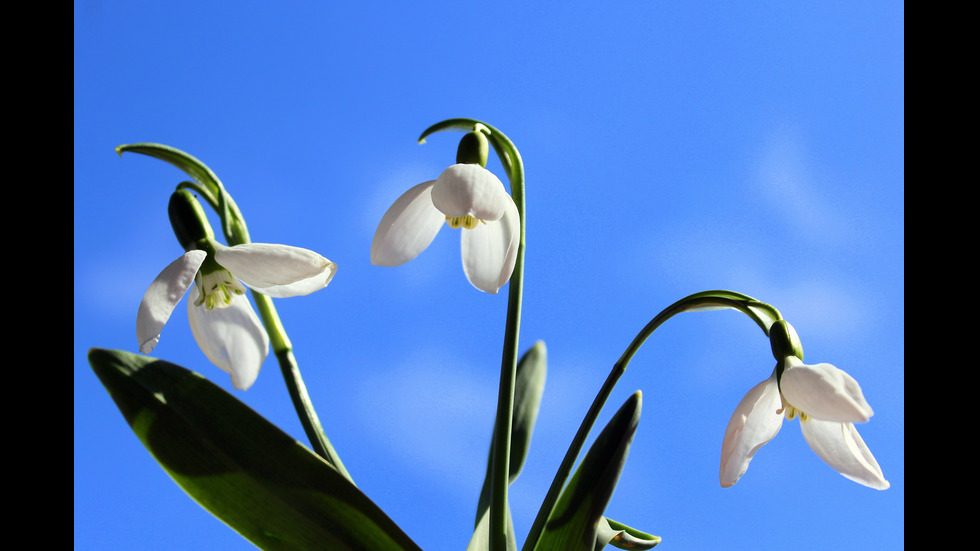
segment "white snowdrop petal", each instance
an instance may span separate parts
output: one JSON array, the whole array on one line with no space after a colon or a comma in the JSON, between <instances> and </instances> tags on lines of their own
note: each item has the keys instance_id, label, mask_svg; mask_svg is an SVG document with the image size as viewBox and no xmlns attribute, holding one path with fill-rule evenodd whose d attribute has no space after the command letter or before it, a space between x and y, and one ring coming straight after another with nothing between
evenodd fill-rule
<instances>
[{"instance_id":1,"label":"white snowdrop petal","mask_svg":"<svg viewBox=\"0 0 980 551\"><path fill-rule=\"evenodd\" d=\"M746 471L751 460L756 452L779 432L784 416L778 412L781 407L781 400L774 372L770 378L752 388L741 400L731 418L725 432L722 448L720 470L720 482L723 487L729 487L735 484Z\"/></svg>"},{"instance_id":2,"label":"white snowdrop petal","mask_svg":"<svg viewBox=\"0 0 980 551\"><path fill-rule=\"evenodd\" d=\"M489 221L499 220L507 211L507 203L514 203L501 182L493 173L478 165L470 164L455 164L446 169L435 182L432 191L432 201L435 207L445 215L454 217L470 215L478 219Z\"/></svg>"},{"instance_id":3,"label":"white snowdrop petal","mask_svg":"<svg viewBox=\"0 0 980 551\"><path fill-rule=\"evenodd\" d=\"M236 296L228 307L209 310L202 307L195 306L189 301L188 315L193 335L199 346L209 360L215 365L231 375L233 386L237 389L246 390L253 384L268 353L269 338L248 300L243 296Z\"/></svg>"},{"instance_id":4,"label":"white snowdrop petal","mask_svg":"<svg viewBox=\"0 0 980 551\"><path fill-rule=\"evenodd\" d=\"M464 271L469 281L477 288L488 293L495 294L509 279L514 269L520 237L519 214L512 200L510 200L507 212L499 221L478 224L473 230L462 230L461 251Z\"/></svg>"},{"instance_id":5,"label":"white snowdrop petal","mask_svg":"<svg viewBox=\"0 0 980 551\"><path fill-rule=\"evenodd\" d=\"M214 259L232 274L252 289L277 289L279 294L265 293L278 297L296 296L309 293L320 289L328 283L336 268L335 264L317 253L307 249L285 245L262 243L250 243L227 247L218 247ZM322 283L318 288L310 282Z\"/></svg>"},{"instance_id":6,"label":"white snowdrop petal","mask_svg":"<svg viewBox=\"0 0 980 551\"><path fill-rule=\"evenodd\" d=\"M415 186L398 198L385 214L379 224L372 242L371 253L371 263L380 266L399 266L414 258L432 242L445 221L445 216L432 205L431 190L436 181L432 180Z\"/></svg>"},{"instance_id":7,"label":"white snowdrop petal","mask_svg":"<svg viewBox=\"0 0 980 551\"><path fill-rule=\"evenodd\" d=\"M194 250L186 253L167 266L153 281L146 292L138 309L136 329L140 352L145 353L151 352L159 342L160 334L177 304L192 284L201 265L207 256L204 251Z\"/></svg>"},{"instance_id":8,"label":"white snowdrop petal","mask_svg":"<svg viewBox=\"0 0 980 551\"><path fill-rule=\"evenodd\" d=\"M780 382L782 392L788 403L795 408L804 412L810 417L827 421L844 422L865 422L873 415L873 411L865 399L857 381L847 373L829 364L804 365L798 358L789 357Z\"/></svg>"},{"instance_id":9,"label":"white snowdrop petal","mask_svg":"<svg viewBox=\"0 0 980 551\"><path fill-rule=\"evenodd\" d=\"M845 477L866 486L881 490L889 488L891 484L884 478L882 470L852 423L844 423L812 419L806 422L801 422L803 436L814 452L825 462Z\"/></svg>"}]
</instances>

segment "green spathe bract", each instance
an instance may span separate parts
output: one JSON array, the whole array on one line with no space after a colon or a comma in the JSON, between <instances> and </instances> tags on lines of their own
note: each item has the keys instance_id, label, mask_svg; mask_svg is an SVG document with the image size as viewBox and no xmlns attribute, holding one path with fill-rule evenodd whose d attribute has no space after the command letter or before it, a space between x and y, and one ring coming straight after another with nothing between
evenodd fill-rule
<instances>
[{"instance_id":1,"label":"green spathe bract","mask_svg":"<svg viewBox=\"0 0 980 551\"><path fill-rule=\"evenodd\" d=\"M796 330L785 320L777 320L771 327L769 333L772 352L775 359L780 362L789 356L794 356L802 360L804 359L802 345Z\"/></svg>"}]
</instances>

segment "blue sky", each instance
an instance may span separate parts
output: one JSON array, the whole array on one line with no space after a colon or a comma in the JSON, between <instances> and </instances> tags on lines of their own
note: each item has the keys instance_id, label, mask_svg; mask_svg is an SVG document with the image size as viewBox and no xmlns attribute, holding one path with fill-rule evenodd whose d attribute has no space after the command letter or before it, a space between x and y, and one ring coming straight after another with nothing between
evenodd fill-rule
<instances>
[{"instance_id":1,"label":"blue sky","mask_svg":"<svg viewBox=\"0 0 980 551\"><path fill-rule=\"evenodd\" d=\"M645 392L641 423L608 516L664 538L663 550L904 548L904 5L896 2L751 3L667 2L400 3L118 2L107 0L74 3L74 549L247 549L252 546L186 497L143 449L84 359L91 346L136 351L135 309L152 278L182 252L167 223L166 200L184 174L155 159L113 153L118 144L148 141L172 145L199 157L215 171L240 205L254 240L312 248L338 264L338 274L325 291L276 302L324 426L358 485L424 549L463 549L469 539L492 427L507 297L475 291L462 275L458 237L445 229L419 257L398 269L370 265L370 241L384 211L405 189L436 176L453 162L460 133L440 133L417 146L420 131L452 116L481 119L505 131L522 153L527 174L527 257L521 349L543 339L549 351L549 377L527 467L510 492L516 529L522 539L576 428L612 365L639 329L662 308L692 292L720 288L743 292L777 306L800 334L808 362L830 362L856 377L876 415L858 428L893 486L882 493L845 480L811 453L794 421L756 455L746 475L730 490L717 484L721 440L732 410L747 390L770 375L774 363L767 340L748 319L732 311L685 314L666 323L636 356L601 418L602 424L636 388ZM252 389L240 393L197 349L180 304L153 354L202 373L301 441L303 437L275 363L269 359ZM494 159L487 167L505 177Z\"/></svg>"}]
</instances>

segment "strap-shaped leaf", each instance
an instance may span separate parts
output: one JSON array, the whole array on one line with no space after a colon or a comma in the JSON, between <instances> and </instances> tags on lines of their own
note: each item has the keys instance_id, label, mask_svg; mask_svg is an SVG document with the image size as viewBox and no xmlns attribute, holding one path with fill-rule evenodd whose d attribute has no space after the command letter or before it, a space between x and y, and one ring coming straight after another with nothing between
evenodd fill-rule
<instances>
[{"instance_id":1,"label":"strap-shaped leaf","mask_svg":"<svg viewBox=\"0 0 980 551\"><path fill-rule=\"evenodd\" d=\"M519 475L526 461L530 446L531 437L539 410L546 378L547 351L543 341L538 341L523 355L518 364L516 374L512 436L509 465L509 481L512 485Z\"/></svg>"},{"instance_id":2,"label":"strap-shaped leaf","mask_svg":"<svg viewBox=\"0 0 980 551\"><path fill-rule=\"evenodd\" d=\"M513 484L519 475L527 458L530 442L540 405L546 377L547 351L543 341L538 341L524 355L520 360L517 367L515 385L514 410L512 421L512 436L509 465L509 484ZM466 551L489 551L489 515L491 471L488 459L488 467L478 504L475 530ZM516 550L512 521L508 503L508 550Z\"/></svg>"},{"instance_id":3,"label":"strap-shaped leaf","mask_svg":"<svg viewBox=\"0 0 980 551\"><path fill-rule=\"evenodd\" d=\"M598 537L600 520L604 522L603 513L610 500L624 465L639 420L641 405L641 394L638 390L623 405L599 435L565 488L550 515L540 538L535 547L535 551L595 551Z\"/></svg>"},{"instance_id":4,"label":"strap-shaped leaf","mask_svg":"<svg viewBox=\"0 0 980 551\"><path fill-rule=\"evenodd\" d=\"M257 546L269 550L363 550L416 551L420 549L378 506L323 460L222 389L197 374L169 362L121 351L94 349L89 352L89 362L138 437L164 469L194 500Z\"/></svg>"},{"instance_id":5,"label":"strap-shaped leaf","mask_svg":"<svg viewBox=\"0 0 980 551\"><path fill-rule=\"evenodd\" d=\"M650 535L607 518L603 517L598 526L595 551L601 550L606 544L610 544L617 548L631 550L649 550L661 542L661 537Z\"/></svg>"}]
</instances>

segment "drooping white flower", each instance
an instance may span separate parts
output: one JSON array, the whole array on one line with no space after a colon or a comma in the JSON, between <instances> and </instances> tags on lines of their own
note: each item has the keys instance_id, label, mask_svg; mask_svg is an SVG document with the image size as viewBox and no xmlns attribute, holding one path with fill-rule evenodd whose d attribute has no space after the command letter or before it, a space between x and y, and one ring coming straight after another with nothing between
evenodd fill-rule
<instances>
[{"instance_id":1,"label":"drooping white flower","mask_svg":"<svg viewBox=\"0 0 980 551\"><path fill-rule=\"evenodd\" d=\"M722 448L720 478L722 487L731 487L745 473L755 452L770 440L779 432L783 419L799 418L804 438L819 457L845 477L868 487L883 490L890 486L876 460L854 427L854 422L866 422L873 414L857 382L847 373L829 364L806 365L796 356L788 356L782 360L782 377L777 381L778 366L770 378L752 388L739 403L726 429Z\"/></svg>"},{"instance_id":2,"label":"drooping white flower","mask_svg":"<svg viewBox=\"0 0 980 551\"><path fill-rule=\"evenodd\" d=\"M399 266L414 258L432 242L444 222L454 229L462 228L461 248L464 271L471 284L484 292L495 294L509 280L516 262L520 232L519 213L513 200L497 177L480 165L460 163L447 168L437 179L414 186L395 201L382 218L372 242L371 259L373 264L381 266Z\"/></svg>"},{"instance_id":3,"label":"drooping white flower","mask_svg":"<svg viewBox=\"0 0 980 551\"><path fill-rule=\"evenodd\" d=\"M268 353L269 337L244 294L246 285L256 291L277 298L305 295L325 287L336 272L336 264L310 250L282 245L252 243L227 247L213 242L216 251L210 260L206 251L194 250L187 252L162 271L149 287L140 305L137 317L137 335L141 353L150 353L159 342L160 334L177 304L194 282L196 286L188 303L188 314L192 332L198 345L211 362L231 375L233 386L244 391L252 385Z\"/></svg>"}]
</instances>

